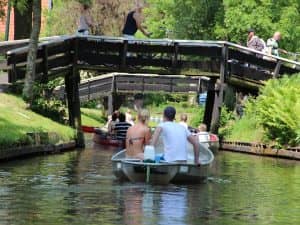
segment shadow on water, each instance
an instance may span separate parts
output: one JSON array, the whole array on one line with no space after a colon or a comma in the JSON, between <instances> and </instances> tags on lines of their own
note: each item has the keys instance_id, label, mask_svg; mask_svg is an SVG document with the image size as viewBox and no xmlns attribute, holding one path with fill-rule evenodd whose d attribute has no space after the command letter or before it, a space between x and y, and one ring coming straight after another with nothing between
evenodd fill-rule
<instances>
[{"instance_id":1,"label":"shadow on water","mask_svg":"<svg viewBox=\"0 0 300 225\"><path fill-rule=\"evenodd\" d=\"M121 183L114 178L110 161L111 156L115 153L115 149L94 145L90 142L85 150L10 162L0 165L0 224L128 224L132 225L147 224L231 224L299 224L300 174L300 162L257 157L230 153L219 153L210 171L211 175L204 183L197 185L179 185L155 186L125 182Z\"/></svg>"}]
</instances>

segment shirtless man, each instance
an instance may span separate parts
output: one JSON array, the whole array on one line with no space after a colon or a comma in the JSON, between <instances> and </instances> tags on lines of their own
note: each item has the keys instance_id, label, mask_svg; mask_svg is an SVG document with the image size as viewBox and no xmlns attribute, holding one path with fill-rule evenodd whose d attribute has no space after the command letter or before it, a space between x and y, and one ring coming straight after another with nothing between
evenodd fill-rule
<instances>
[{"instance_id":1,"label":"shirtless man","mask_svg":"<svg viewBox=\"0 0 300 225\"><path fill-rule=\"evenodd\" d=\"M143 109L139 111L138 116L138 122L133 126L128 129L126 139L126 153L127 157L132 158L137 158L142 160L144 157L144 146L149 144L151 137L151 133L149 128L147 125L148 120L150 115L148 110Z\"/></svg>"},{"instance_id":2,"label":"shirtless man","mask_svg":"<svg viewBox=\"0 0 300 225\"><path fill-rule=\"evenodd\" d=\"M152 144L154 146L157 144L160 134L162 134L164 146L164 159L168 162L183 162L183 163L187 161L187 143L189 142L193 145L194 151L194 163L199 166L199 143L196 137L193 136L188 129L178 123L174 122L176 112L175 108L171 107L166 107L163 114L164 116L163 122L157 127L153 135Z\"/></svg>"},{"instance_id":3,"label":"shirtless man","mask_svg":"<svg viewBox=\"0 0 300 225\"><path fill-rule=\"evenodd\" d=\"M136 5L136 7L133 11L129 12L126 18L125 24L122 32L124 37L130 39L134 39L134 36L139 29L145 36L149 37L150 36L150 32L149 34L142 25L143 21L143 17L142 12L144 7L143 4L142 4L138 2Z\"/></svg>"}]
</instances>

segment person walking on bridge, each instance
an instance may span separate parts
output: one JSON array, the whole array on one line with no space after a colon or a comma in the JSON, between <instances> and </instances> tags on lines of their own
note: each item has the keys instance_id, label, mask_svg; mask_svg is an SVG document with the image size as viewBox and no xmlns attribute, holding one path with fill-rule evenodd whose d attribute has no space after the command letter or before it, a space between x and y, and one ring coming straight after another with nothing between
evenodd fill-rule
<instances>
[{"instance_id":1,"label":"person walking on bridge","mask_svg":"<svg viewBox=\"0 0 300 225\"><path fill-rule=\"evenodd\" d=\"M282 49L279 48L279 42L281 39L281 33L277 31L277 32L274 33L273 37L268 39L267 42L268 53L271 55L278 56L279 56L279 52L282 53L287 54L288 52L286 50Z\"/></svg>"},{"instance_id":2,"label":"person walking on bridge","mask_svg":"<svg viewBox=\"0 0 300 225\"><path fill-rule=\"evenodd\" d=\"M149 37L150 35L150 33L146 31L145 26L144 28L142 24L143 22L143 10L144 6L142 3L138 2L136 3L136 7L133 11L129 12L126 18L125 24L122 32L124 37L128 39L134 39L134 36L139 29L145 36Z\"/></svg>"},{"instance_id":3,"label":"person walking on bridge","mask_svg":"<svg viewBox=\"0 0 300 225\"><path fill-rule=\"evenodd\" d=\"M89 35L89 31L94 25L93 20L90 14L90 6L87 4L82 4L81 13L78 23L78 34L85 35Z\"/></svg>"},{"instance_id":4,"label":"person walking on bridge","mask_svg":"<svg viewBox=\"0 0 300 225\"><path fill-rule=\"evenodd\" d=\"M249 29L248 31L247 46L248 48L253 49L257 51L262 51L264 50L266 46L264 41L262 39L255 35L255 30L253 29Z\"/></svg>"}]
</instances>

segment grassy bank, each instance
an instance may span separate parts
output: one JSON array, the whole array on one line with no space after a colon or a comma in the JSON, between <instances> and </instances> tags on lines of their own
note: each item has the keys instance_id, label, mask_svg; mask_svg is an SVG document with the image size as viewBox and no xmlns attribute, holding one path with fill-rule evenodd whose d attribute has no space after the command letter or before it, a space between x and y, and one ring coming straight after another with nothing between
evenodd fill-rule
<instances>
[{"instance_id":1,"label":"grassy bank","mask_svg":"<svg viewBox=\"0 0 300 225\"><path fill-rule=\"evenodd\" d=\"M30 140L26 134L26 133L31 132L53 132L57 133L59 138L58 142L68 141L74 138L74 130L67 126L62 125L42 116L31 111L26 108L26 104L21 98L11 95L0 93L0 131L0 148L4 148L11 147L18 145L25 145L30 143Z\"/></svg>"},{"instance_id":2,"label":"grassy bank","mask_svg":"<svg viewBox=\"0 0 300 225\"><path fill-rule=\"evenodd\" d=\"M93 109L85 108L81 108L82 124L86 126L103 127L106 122L104 118L101 110L99 109Z\"/></svg>"},{"instance_id":3,"label":"grassy bank","mask_svg":"<svg viewBox=\"0 0 300 225\"><path fill-rule=\"evenodd\" d=\"M224 136L226 140L244 141L259 142L263 142L280 147L293 146L299 146L300 144L300 74L296 75L290 76L285 76L279 79L273 79L268 81L261 91L260 95L255 99L251 99L245 106L245 115L242 119L234 121L230 121L223 129Z\"/></svg>"}]
</instances>

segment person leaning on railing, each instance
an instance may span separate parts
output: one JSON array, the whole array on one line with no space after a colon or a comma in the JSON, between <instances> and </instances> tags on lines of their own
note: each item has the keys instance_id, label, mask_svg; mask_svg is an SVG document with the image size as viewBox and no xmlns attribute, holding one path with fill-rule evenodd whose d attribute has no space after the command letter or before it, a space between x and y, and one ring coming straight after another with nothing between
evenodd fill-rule
<instances>
[{"instance_id":1,"label":"person leaning on railing","mask_svg":"<svg viewBox=\"0 0 300 225\"><path fill-rule=\"evenodd\" d=\"M279 53L282 53L287 54L288 52L286 50L282 49L279 48L279 42L281 39L281 33L277 31L277 32L274 33L273 37L268 39L267 42L267 53L271 55L278 56L279 56Z\"/></svg>"}]
</instances>

